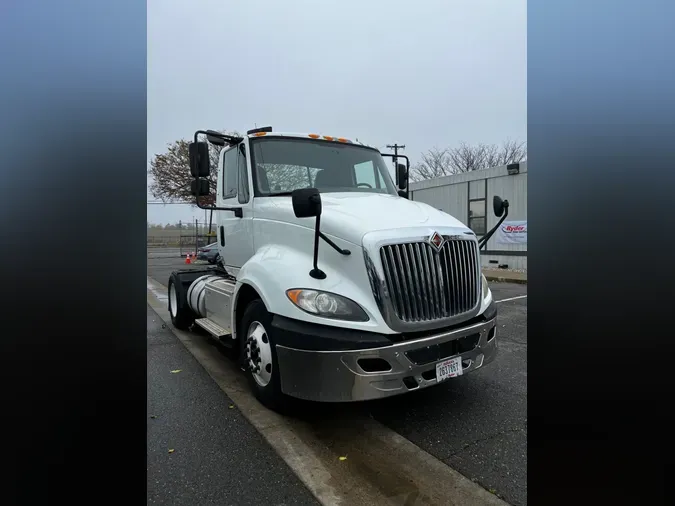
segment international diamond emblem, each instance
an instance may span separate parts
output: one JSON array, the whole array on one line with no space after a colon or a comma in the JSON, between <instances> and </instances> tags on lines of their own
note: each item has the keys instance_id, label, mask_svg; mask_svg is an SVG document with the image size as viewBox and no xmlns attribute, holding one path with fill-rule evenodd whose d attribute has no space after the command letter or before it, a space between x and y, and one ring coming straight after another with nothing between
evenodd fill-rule
<instances>
[{"instance_id":1,"label":"international diamond emblem","mask_svg":"<svg viewBox=\"0 0 675 506\"><path fill-rule=\"evenodd\" d=\"M436 251L440 251L441 247L442 247L444 240L442 236L436 232L434 232L430 237L428 241L435 249Z\"/></svg>"}]
</instances>

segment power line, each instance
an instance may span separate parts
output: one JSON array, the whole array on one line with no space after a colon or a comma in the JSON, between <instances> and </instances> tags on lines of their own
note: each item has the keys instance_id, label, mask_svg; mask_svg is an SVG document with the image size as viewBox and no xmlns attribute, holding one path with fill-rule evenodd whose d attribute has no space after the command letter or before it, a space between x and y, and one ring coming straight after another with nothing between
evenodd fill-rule
<instances>
[{"instance_id":1,"label":"power line","mask_svg":"<svg viewBox=\"0 0 675 506\"><path fill-rule=\"evenodd\" d=\"M387 148L395 150L394 151L394 163L396 163L398 155L398 150L401 149L405 149L405 145L399 145L396 143L392 145L387 145Z\"/></svg>"}]
</instances>

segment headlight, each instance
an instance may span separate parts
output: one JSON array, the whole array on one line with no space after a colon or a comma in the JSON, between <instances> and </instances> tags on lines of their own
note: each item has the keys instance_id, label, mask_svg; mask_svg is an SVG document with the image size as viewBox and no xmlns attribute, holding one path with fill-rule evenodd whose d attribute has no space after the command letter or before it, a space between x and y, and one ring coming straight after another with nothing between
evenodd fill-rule
<instances>
[{"instance_id":1,"label":"headlight","mask_svg":"<svg viewBox=\"0 0 675 506\"><path fill-rule=\"evenodd\" d=\"M291 289L286 292L287 297L299 308L311 314L324 317L350 321L366 322L369 318L363 309L353 301L339 295L320 291L305 289Z\"/></svg>"},{"instance_id":2,"label":"headlight","mask_svg":"<svg viewBox=\"0 0 675 506\"><path fill-rule=\"evenodd\" d=\"M482 296L484 301L487 297L489 292L489 288L487 280L483 273L482 275L481 273L482 285Z\"/></svg>"}]
</instances>

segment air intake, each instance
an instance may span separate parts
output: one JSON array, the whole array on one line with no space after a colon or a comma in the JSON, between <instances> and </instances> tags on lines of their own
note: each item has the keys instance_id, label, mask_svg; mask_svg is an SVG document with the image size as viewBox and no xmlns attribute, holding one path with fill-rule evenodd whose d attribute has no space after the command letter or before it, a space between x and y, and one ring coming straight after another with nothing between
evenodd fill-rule
<instances>
[{"instance_id":1,"label":"air intake","mask_svg":"<svg viewBox=\"0 0 675 506\"><path fill-rule=\"evenodd\" d=\"M431 244L424 241L384 246L380 250L387 288L397 318L403 322L424 322L455 317L472 312L480 302L481 290L479 253L476 242L466 239L445 239L437 252Z\"/></svg>"}]
</instances>

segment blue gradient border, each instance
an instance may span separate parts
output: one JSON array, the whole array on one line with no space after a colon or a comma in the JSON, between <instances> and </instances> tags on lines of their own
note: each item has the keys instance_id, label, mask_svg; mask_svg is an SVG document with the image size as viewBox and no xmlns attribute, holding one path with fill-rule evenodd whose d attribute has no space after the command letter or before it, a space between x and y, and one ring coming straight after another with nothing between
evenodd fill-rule
<instances>
[{"instance_id":1,"label":"blue gradient border","mask_svg":"<svg viewBox=\"0 0 675 506\"><path fill-rule=\"evenodd\" d=\"M528 494L533 504L628 503L661 504L665 491L662 443L666 430L667 370L665 348L674 334L668 318L671 286L667 281L673 240L666 222L672 223L671 203L675 182L675 67L673 63L675 5L671 2L646 2L569 0L562 2L528 1L528 59L529 237L529 373Z\"/></svg>"},{"instance_id":2,"label":"blue gradient border","mask_svg":"<svg viewBox=\"0 0 675 506\"><path fill-rule=\"evenodd\" d=\"M5 455L8 461L4 504L52 504L62 499L69 504L100 502L96 497L120 504L144 501L146 486L146 283L145 279L146 119L146 3L141 1L41 1L3 2L0 8L0 140L2 147L0 197L3 240L3 311L2 348L4 385Z\"/></svg>"}]
</instances>

